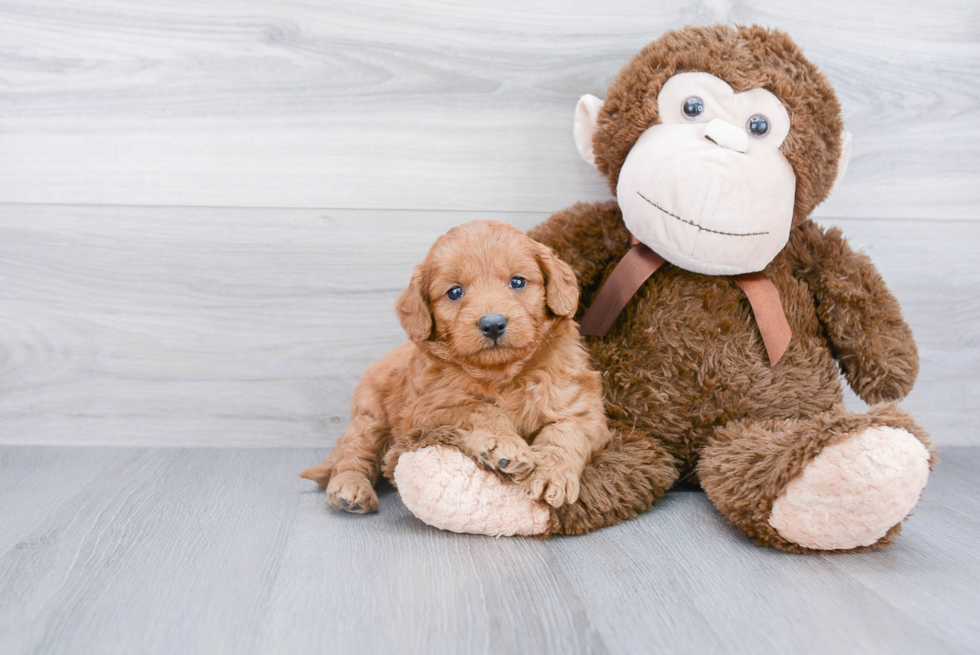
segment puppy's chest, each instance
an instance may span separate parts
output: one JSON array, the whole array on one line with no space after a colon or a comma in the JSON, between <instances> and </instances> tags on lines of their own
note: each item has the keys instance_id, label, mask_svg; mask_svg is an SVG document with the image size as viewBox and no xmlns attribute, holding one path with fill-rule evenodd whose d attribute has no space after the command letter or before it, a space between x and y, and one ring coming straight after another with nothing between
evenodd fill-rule
<instances>
[{"instance_id":1,"label":"puppy's chest","mask_svg":"<svg viewBox=\"0 0 980 655\"><path fill-rule=\"evenodd\" d=\"M497 403L512 420L521 436L530 441L544 426L556 421L567 403L563 392L548 375L530 375L529 377L515 382L513 386L498 395Z\"/></svg>"}]
</instances>

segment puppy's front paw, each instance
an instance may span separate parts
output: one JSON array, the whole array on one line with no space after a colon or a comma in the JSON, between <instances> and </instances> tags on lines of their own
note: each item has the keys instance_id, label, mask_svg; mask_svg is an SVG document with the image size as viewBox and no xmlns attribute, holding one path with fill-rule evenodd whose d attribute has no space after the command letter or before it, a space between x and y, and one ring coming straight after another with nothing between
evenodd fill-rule
<instances>
[{"instance_id":1,"label":"puppy's front paw","mask_svg":"<svg viewBox=\"0 0 980 655\"><path fill-rule=\"evenodd\" d=\"M352 472L344 472L332 476L326 491L326 502L335 507L351 513L370 513L378 510L378 498L370 482L363 474Z\"/></svg>"},{"instance_id":2,"label":"puppy's front paw","mask_svg":"<svg viewBox=\"0 0 980 655\"><path fill-rule=\"evenodd\" d=\"M533 452L526 442L517 435L496 435L482 431L473 431L469 436L467 440L471 453L475 454L485 466L517 478L525 476L533 469L535 460Z\"/></svg>"},{"instance_id":3,"label":"puppy's front paw","mask_svg":"<svg viewBox=\"0 0 980 655\"><path fill-rule=\"evenodd\" d=\"M527 479L521 483L529 497L536 500L543 500L553 507L558 508L565 504L572 504L578 499L580 488L580 475L563 455L562 450L549 446L533 449L536 459L536 467Z\"/></svg>"}]
</instances>

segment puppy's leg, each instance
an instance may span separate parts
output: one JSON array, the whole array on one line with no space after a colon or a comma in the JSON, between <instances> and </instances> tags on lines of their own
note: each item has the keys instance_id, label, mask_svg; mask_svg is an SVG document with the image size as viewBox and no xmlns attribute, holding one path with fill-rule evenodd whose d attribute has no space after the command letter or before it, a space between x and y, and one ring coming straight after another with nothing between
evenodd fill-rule
<instances>
[{"instance_id":1,"label":"puppy's leg","mask_svg":"<svg viewBox=\"0 0 980 655\"><path fill-rule=\"evenodd\" d=\"M379 477L381 459L390 436L390 430L386 423L372 416L362 415L355 418L345 436L350 435L349 439L338 445L338 459L326 489L326 502L341 509L355 513L368 513L378 511L378 497L373 489Z\"/></svg>"},{"instance_id":2,"label":"puppy's leg","mask_svg":"<svg viewBox=\"0 0 980 655\"><path fill-rule=\"evenodd\" d=\"M462 440L463 448L465 452L488 468L504 473L519 479L525 476L533 470L535 462L534 455L527 443L517 434L498 434L482 430L476 430L463 435Z\"/></svg>"},{"instance_id":3,"label":"puppy's leg","mask_svg":"<svg viewBox=\"0 0 980 655\"><path fill-rule=\"evenodd\" d=\"M591 374L576 388L570 385L566 397L568 401L562 418L542 428L532 445L536 460L536 468L523 484L528 496L534 499L541 499L556 508L576 502L580 492L580 479L587 464L597 452L604 448L611 439L601 395L601 382L598 374Z\"/></svg>"},{"instance_id":4,"label":"puppy's leg","mask_svg":"<svg viewBox=\"0 0 980 655\"><path fill-rule=\"evenodd\" d=\"M487 467L519 479L527 475L534 467L535 461L534 454L528 444L518 433L511 419L496 407L487 406L476 409L468 419L471 429L460 431L460 446L463 451Z\"/></svg>"},{"instance_id":5,"label":"puppy's leg","mask_svg":"<svg viewBox=\"0 0 980 655\"><path fill-rule=\"evenodd\" d=\"M594 453L608 442L609 434L604 422L595 422L583 425L573 420L564 420L545 426L537 436L532 446L535 457L535 469L522 483L528 496L536 500L540 499L557 508L567 503L573 503L579 498L580 478L588 461Z\"/></svg>"},{"instance_id":6,"label":"puppy's leg","mask_svg":"<svg viewBox=\"0 0 980 655\"><path fill-rule=\"evenodd\" d=\"M406 343L369 367L354 392L351 414L351 425L338 441L332 454L321 465L304 470L301 476L315 481L327 491L327 503L346 511L360 513L375 512L378 507L378 498L373 488L379 477L382 459L391 442L391 427L388 418L392 400L392 389L403 385L407 363L412 357L414 346Z\"/></svg>"},{"instance_id":7,"label":"puppy's leg","mask_svg":"<svg viewBox=\"0 0 980 655\"><path fill-rule=\"evenodd\" d=\"M387 425L375 418L367 415L361 415L354 418L350 427L340 439L333 453L321 464L304 470L300 476L314 481L327 492L326 502L340 509L355 513L370 513L378 510L378 498L373 488L379 476L380 462L389 433Z\"/></svg>"}]
</instances>

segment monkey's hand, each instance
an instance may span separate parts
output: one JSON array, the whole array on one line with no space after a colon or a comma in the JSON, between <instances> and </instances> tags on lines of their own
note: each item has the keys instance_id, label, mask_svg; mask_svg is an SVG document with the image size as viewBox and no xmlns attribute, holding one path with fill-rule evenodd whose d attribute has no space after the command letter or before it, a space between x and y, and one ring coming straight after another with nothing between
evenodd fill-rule
<instances>
[{"instance_id":1,"label":"monkey's hand","mask_svg":"<svg viewBox=\"0 0 980 655\"><path fill-rule=\"evenodd\" d=\"M817 300L817 314L824 327L833 353L850 385L861 399L870 404L901 399L909 393L915 381L919 367L918 353L911 330L903 318L897 301L887 288L875 266L866 255L852 250L837 227L826 231L808 220L793 230L788 248L798 278L806 282Z\"/></svg>"}]
</instances>

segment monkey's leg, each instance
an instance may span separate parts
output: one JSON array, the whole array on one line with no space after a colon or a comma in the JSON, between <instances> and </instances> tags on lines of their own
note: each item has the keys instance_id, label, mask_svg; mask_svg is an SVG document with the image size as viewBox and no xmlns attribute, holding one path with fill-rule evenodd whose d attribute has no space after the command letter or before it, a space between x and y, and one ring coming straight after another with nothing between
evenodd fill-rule
<instances>
[{"instance_id":1,"label":"monkey's leg","mask_svg":"<svg viewBox=\"0 0 980 655\"><path fill-rule=\"evenodd\" d=\"M354 513L368 513L378 511L378 498L374 488L380 473L381 459L391 432L386 423L368 414L361 414L354 417L350 427L339 440L330 456L321 464L304 470L300 476L317 482L320 487L326 489L326 501L337 508Z\"/></svg>"},{"instance_id":2,"label":"monkey's leg","mask_svg":"<svg viewBox=\"0 0 980 655\"><path fill-rule=\"evenodd\" d=\"M441 529L463 533L500 536L544 534L547 530L551 519L547 504L529 499L521 486L508 478L505 474L489 470L464 453L459 432L449 426L415 430L395 440L384 459L384 475L394 483L404 504L412 514L425 523Z\"/></svg>"},{"instance_id":3,"label":"monkey's leg","mask_svg":"<svg viewBox=\"0 0 980 655\"><path fill-rule=\"evenodd\" d=\"M889 544L900 529L900 523L911 512L925 486L932 461L928 436L906 413L890 403L874 406L867 415L847 412L842 406L810 418L759 422L739 421L719 428L702 451L697 471L700 483L718 509L735 527L761 544L795 552L869 550Z\"/></svg>"},{"instance_id":4,"label":"monkey's leg","mask_svg":"<svg viewBox=\"0 0 980 655\"><path fill-rule=\"evenodd\" d=\"M606 448L595 455L583 472L579 497L575 503L555 509L543 502L529 499L520 485L480 467L456 447L452 437L441 438L435 433L413 446L418 450L399 450L398 444L390 451L386 463L386 475L393 479L406 506L416 517L433 526L457 532L495 535L516 535L581 534L631 518L652 506L677 481L678 473L673 460L657 442L646 438L614 438Z\"/></svg>"},{"instance_id":5,"label":"monkey's leg","mask_svg":"<svg viewBox=\"0 0 980 655\"><path fill-rule=\"evenodd\" d=\"M658 440L645 436L638 436L631 431L615 433L608 446L596 454L584 470L580 483L580 493L576 502L553 510L553 532L563 534L583 534L633 518L654 505L678 480L679 472L674 458L670 456Z\"/></svg>"}]
</instances>

